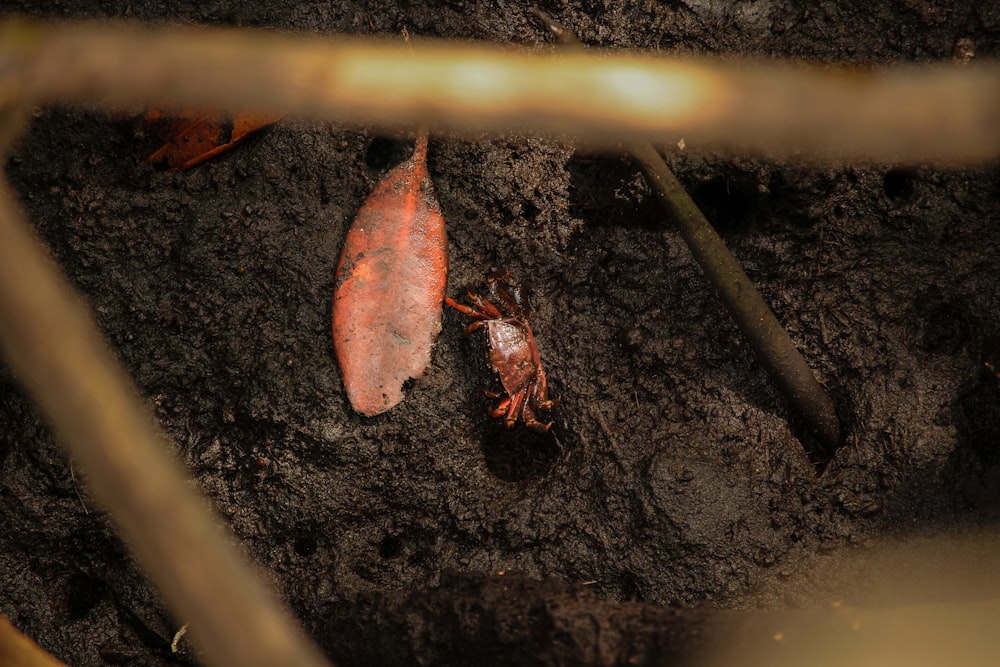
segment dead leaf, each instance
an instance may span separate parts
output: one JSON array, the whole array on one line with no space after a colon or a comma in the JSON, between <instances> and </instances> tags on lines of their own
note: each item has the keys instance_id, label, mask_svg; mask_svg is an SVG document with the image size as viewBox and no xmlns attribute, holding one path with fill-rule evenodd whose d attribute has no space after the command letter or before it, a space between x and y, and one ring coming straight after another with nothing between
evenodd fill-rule
<instances>
[{"instance_id":1,"label":"dead leaf","mask_svg":"<svg viewBox=\"0 0 1000 667\"><path fill-rule=\"evenodd\" d=\"M421 376L430 363L432 348L440 331L447 272L447 241L445 224L426 166L427 134L421 131L412 157L389 172L378 184L359 211L348 233L336 273L332 328L335 349L349 401L356 411L369 417L386 411L403 400L403 385L407 380Z\"/></svg>"}]
</instances>

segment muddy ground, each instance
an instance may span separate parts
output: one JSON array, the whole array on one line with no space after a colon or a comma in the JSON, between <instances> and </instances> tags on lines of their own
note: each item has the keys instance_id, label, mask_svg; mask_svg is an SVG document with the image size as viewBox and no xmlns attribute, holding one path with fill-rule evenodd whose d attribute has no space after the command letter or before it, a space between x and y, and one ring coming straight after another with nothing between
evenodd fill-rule
<instances>
[{"instance_id":1,"label":"muddy ground","mask_svg":"<svg viewBox=\"0 0 1000 667\"><path fill-rule=\"evenodd\" d=\"M179 175L155 170L139 159L140 123L84 109L40 109L5 169L42 239L82 293L202 489L311 634L338 658L338 641L325 634L327 619L371 612L357 600L438 585L444 573L507 574L585 585L602 600L723 608L823 604L835 598L862 604L886 603L872 586L846 587L832 563L890 536L977 532L1000 514L1000 393L982 373L982 347L1000 324L998 172L995 167L944 171L929 165L788 165L726 155L693 155L666 146L667 159L716 225L835 399L848 436L821 478L804 453L798 426L634 167L622 157L577 153L571 145L522 136L431 140L430 167L450 233L450 295L499 266L535 284L534 325L552 394L560 398L551 437L501 432L486 415L476 339L462 340L463 316L447 311L431 370L388 415L362 419L347 406L329 335L334 268L345 230L374 183L411 150L406 136L381 136L372 128L309 124L291 117L211 163ZM167 645L176 628L15 381L5 370L0 383L0 610L53 654L73 665L160 664L191 660L189 649L172 656ZM949 62L957 39L972 38L978 59L1000 56L1000 4L933 1L795 3L778 2L562 2L541 5L591 44L672 52L780 56L833 63ZM5 2L4 8L49 17L101 16L365 34L411 33L535 45L548 39L521 2L136 2Z\"/></svg>"}]
</instances>

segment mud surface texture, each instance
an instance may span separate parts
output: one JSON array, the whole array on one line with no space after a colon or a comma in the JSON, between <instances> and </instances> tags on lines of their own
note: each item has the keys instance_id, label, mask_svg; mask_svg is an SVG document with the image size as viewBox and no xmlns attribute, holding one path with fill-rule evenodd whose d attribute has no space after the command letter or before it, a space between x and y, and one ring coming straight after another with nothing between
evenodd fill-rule
<instances>
[{"instance_id":1,"label":"mud surface texture","mask_svg":"<svg viewBox=\"0 0 1000 667\"><path fill-rule=\"evenodd\" d=\"M103 331L136 380L196 481L304 625L335 659L353 660L334 628L357 627L383 643L394 639L375 599L404 599L413 590L453 591L457 614L471 588L445 572L584 585L598 602L731 609L827 603L834 594L856 604L886 604L870 587L843 588L834 562L888 536L974 531L1000 514L1000 393L981 373L982 346L1000 325L1000 181L995 167L949 172L926 165L797 166L724 155L692 155L668 145L666 159L720 231L838 404L848 438L821 478L804 455L798 427L633 165L621 157L578 153L572 146L525 136L484 137L481 141L430 140L430 168L450 234L450 296L500 266L535 285L533 324L553 396L560 398L551 437L499 430L488 416L478 361L482 340L461 336L467 319L448 309L432 366L399 407L384 416L362 419L348 408L330 338L330 305L336 261L347 226L378 178L410 153L409 137L380 135L372 128L309 124L290 117L226 154L185 174L157 171L140 160L141 123L86 110L41 108L5 168L28 214L57 261L92 305ZM73 665L163 665L196 660L185 642L175 655L168 646L177 628L8 370L0 382L0 611L52 653ZM950 62L958 39L972 38L977 59L1000 56L1000 5L942 0L799 2L611 2L542 4L589 44L670 52L778 56L828 63ZM343 1L133 3L54 1L5 3L5 9L49 17L105 17L383 35L400 32L537 45L549 39L522 3ZM526 664L565 664L565 658L541 645L517 647ZM424 661L443 660L437 645L382 653Z\"/></svg>"}]
</instances>

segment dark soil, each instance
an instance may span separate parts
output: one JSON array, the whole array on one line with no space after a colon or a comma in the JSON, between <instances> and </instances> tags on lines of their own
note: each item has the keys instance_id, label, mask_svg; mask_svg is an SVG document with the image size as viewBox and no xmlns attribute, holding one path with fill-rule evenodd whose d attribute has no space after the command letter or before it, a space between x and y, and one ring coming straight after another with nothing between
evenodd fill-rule
<instances>
[{"instance_id":1,"label":"dark soil","mask_svg":"<svg viewBox=\"0 0 1000 667\"><path fill-rule=\"evenodd\" d=\"M336 656L339 641L324 634L328 618L351 616L364 627L368 599L439 585L444 571L478 574L513 572L531 579L583 584L602 601L730 608L803 604L848 595L823 584L830 554L851 554L886 536L968 531L1000 515L1000 392L982 374L982 347L1000 325L1000 176L995 167L949 172L926 165L862 164L806 167L724 155L691 155L667 145L667 160L721 232L838 404L848 438L821 478L803 452L799 427L629 160L524 136L431 141L430 168L450 232L450 295L499 266L535 284L534 329L558 407L551 437L502 431L487 417L475 339L463 340L464 316L447 311L432 367L394 411L368 420L349 410L336 366L329 329L334 268L346 228L374 183L409 150L406 137L384 137L371 128L313 125L290 117L227 154L187 173L163 173L140 161L141 123L82 109L40 109L5 170L59 264L92 305L103 331L141 388L202 489L311 634ZM6 371L0 382L0 612L58 657L74 665L161 664L190 659L189 648L172 657L168 645L177 628L16 382ZM972 38L978 59L1000 56L1000 4L938 0L799 2L615 2L542 4L592 45L673 52L776 56L833 63L949 62L957 39ZM48 17L102 16L347 33L447 36L533 45L548 39L521 2L131 2L5 2L6 8Z\"/></svg>"}]
</instances>

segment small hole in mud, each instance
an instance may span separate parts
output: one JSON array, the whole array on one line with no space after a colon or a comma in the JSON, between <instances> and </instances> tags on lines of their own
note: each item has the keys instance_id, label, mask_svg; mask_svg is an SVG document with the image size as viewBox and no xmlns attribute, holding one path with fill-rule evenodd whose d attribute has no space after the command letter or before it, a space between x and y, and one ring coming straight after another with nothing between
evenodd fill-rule
<instances>
[{"instance_id":1,"label":"small hole in mud","mask_svg":"<svg viewBox=\"0 0 1000 667\"><path fill-rule=\"evenodd\" d=\"M305 534L295 538L293 546L296 553L300 556L307 557L312 555L317 551L318 545L314 536L310 534Z\"/></svg>"},{"instance_id":2,"label":"small hole in mud","mask_svg":"<svg viewBox=\"0 0 1000 667\"><path fill-rule=\"evenodd\" d=\"M638 578L632 572L625 572L620 576L619 581L620 596L623 600L635 602L641 602L645 600Z\"/></svg>"},{"instance_id":3,"label":"small hole in mud","mask_svg":"<svg viewBox=\"0 0 1000 667\"><path fill-rule=\"evenodd\" d=\"M365 159L366 164L370 169L382 171L400 163L408 157L411 151L409 142L387 137L377 137L368 144Z\"/></svg>"},{"instance_id":4,"label":"small hole in mud","mask_svg":"<svg viewBox=\"0 0 1000 667\"><path fill-rule=\"evenodd\" d=\"M953 304L947 304L938 307L928 315L924 326L923 347L926 352L949 355L953 355L959 352L970 335L970 327L961 308Z\"/></svg>"},{"instance_id":5,"label":"small hole in mud","mask_svg":"<svg viewBox=\"0 0 1000 667\"><path fill-rule=\"evenodd\" d=\"M392 559L398 557L402 551L402 541L398 536L386 535L382 540L379 546L379 554L382 559Z\"/></svg>"},{"instance_id":6,"label":"small hole in mud","mask_svg":"<svg viewBox=\"0 0 1000 667\"><path fill-rule=\"evenodd\" d=\"M522 205L522 217L527 220L532 222L536 220L541 210L536 206L530 202L524 202Z\"/></svg>"},{"instance_id":7,"label":"small hole in mud","mask_svg":"<svg viewBox=\"0 0 1000 667\"><path fill-rule=\"evenodd\" d=\"M692 198L715 229L720 233L745 232L749 227L749 203L746 196L738 186L729 179L721 176L711 180L694 190Z\"/></svg>"},{"instance_id":8,"label":"small hole in mud","mask_svg":"<svg viewBox=\"0 0 1000 667\"><path fill-rule=\"evenodd\" d=\"M67 593L67 612L70 620L75 621L82 619L98 604L105 594L106 586L102 581L92 578L82 573L76 573L70 578Z\"/></svg>"},{"instance_id":9,"label":"small hole in mud","mask_svg":"<svg viewBox=\"0 0 1000 667\"><path fill-rule=\"evenodd\" d=\"M1000 430L1000 393L992 380L988 379L973 386L959 396L957 408L959 441L960 445L976 454L984 464L994 466L1000 463L1000 449L997 445L996 433Z\"/></svg>"},{"instance_id":10,"label":"small hole in mud","mask_svg":"<svg viewBox=\"0 0 1000 667\"><path fill-rule=\"evenodd\" d=\"M634 229L661 229L663 222L662 208L634 164L626 160L575 154L566 167L570 177L570 198L574 216L593 226L621 226Z\"/></svg>"},{"instance_id":11,"label":"small hole in mud","mask_svg":"<svg viewBox=\"0 0 1000 667\"><path fill-rule=\"evenodd\" d=\"M830 464L845 445L848 424L838 410L837 418L839 435L835 443L830 445L819 438L796 419L791 422L791 432L797 438L804 448L806 455L818 477L822 477Z\"/></svg>"},{"instance_id":12,"label":"small hole in mud","mask_svg":"<svg viewBox=\"0 0 1000 667\"><path fill-rule=\"evenodd\" d=\"M901 201L909 199L914 194L915 170L907 168L896 168L888 171L885 175L883 181L883 188L886 195L891 201Z\"/></svg>"},{"instance_id":13,"label":"small hole in mud","mask_svg":"<svg viewBox=\"0 0 1000 667\"><path fill-rule=\"evenodd\" d=\"M559 448L552 432L542 434L529 431L519 424L510 430L505 430L502 426L491 424L484 429L483 450L486 465L491 473L504 481L515 482L537 479L545 476L552 467L559 455Z\"/></svg>"},{"instance_id":14,"label":"small hole in mud","mask_svg":"<svg viewBox=\"0 0 1000 667\"><path fill-rule=\"evenodd\" d=\"M815 471L818 477L822 477L829 465L835 457L838 450L845 445L846 431L854 421L851 417L852 409L850 405L845 405L843 400L839 400L832 389L828 394L836 407L836 415L840 431L838 441L832 446L818 438L799 417L791 417L789 424L793 436L798 439Z\"/></svg>"},{"instance_id":15,"label":"small hole in mud","mask_svg":"<svg viewBox=\"0 0 1000 667\"><path fill-rule=\"evenodd\" d=\"M980 358L982 362L981 372L990 384L996 385L1000 380L1000 334L994 333L986 336L982 342Z\"/></svg>"}]
</instances>

